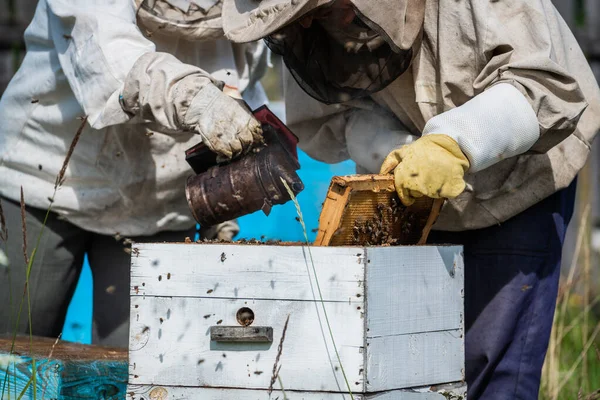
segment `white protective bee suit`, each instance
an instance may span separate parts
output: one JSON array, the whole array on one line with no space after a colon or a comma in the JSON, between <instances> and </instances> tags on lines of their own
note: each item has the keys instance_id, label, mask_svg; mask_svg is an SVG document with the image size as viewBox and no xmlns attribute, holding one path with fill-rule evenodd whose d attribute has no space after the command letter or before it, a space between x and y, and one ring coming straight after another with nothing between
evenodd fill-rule
<instances>
[{"instance_id":1,"label":"white protective bee suit","mask_svg":"<svg viewBox=\"0 0 600 400\"><path fill-rule=\"evenodd\" d=\"M25 35L28 51L21 67L3 96L0 105L0 195L17 201L20 187L24 187L26 203L31 206L46 209L68 148L81 122L79 118L87 114L88 122L70 162L65 181L55 199L53 210L77 226L102 234L147 235L166 230L186 229L194 224L183 193L185 178L192 173L184 158L184 151L202 140L202 135L186 126L185 108L204 85L205 91L192 106L206 109L205 123L209 124L227 110L220 88L222 82L241 91L251 107L264 104L266 98L257 81L266 62L263 44L234 45L223 38L219 17L210 22L218 27L191 32L183 30L182 34L156 27L153 20L140 10L140 28L136 23L136 5L130 0L116 0L98 3L85 1L42 0ZM203 0L204 5L218 6L217 1Z\"/></svg>"},{"instance_id":2,"label":"white protective bee suit","mask_svg":"<svg viewBox=\"0 0 600 400\"><path fill-rule=\"evenodd\" d=\"M139 1L39 0L33 20L25 32L27 51L23 63L0 100L0 198L3 202L9 232L7 260L13 270L12 285L8 286L8 269L0 266L0 333L13 330L14 310L8 307L10 291L15 297L21 293L25 278L21 271L22 256L18 202L23 187L29 242L34 242L53 194L56 180L70 145L85 116L87 121L56 195L31 274L33 334L56 337L60 333L67 308L83 263L84 254L88 255L94 278L94 342L126 346L129 314L129 259L119 238L131 238L136 241L182 241L195 233L195 222L186 204L185 181L193 173L185 160L185 150L202 141L223 158L235 157L245 151L261 136L260 125L246 108L222 91L225 87L241 93L252 109L264 104L267 99L258 82L266 66L267 54L263 43L233 44L223 37L220 0ZM238 230L236 223L227 223L212 232L217 237L232 238ZM19 332L28 332L27 318L22 317Z\"/></svg>"},{"instance_id":3,"label":"white protective bee suit","mask_svg":"<svg viewBox=\"0 0 600 400\"><path fill-rule=\"evenodd\" d=\"M464 310L459 325L464 328L464 368L455 376L468 384L466 397L472 400L538 399L542 368L550 338L559 284L562 245L575 203L575 177L587 160L591 144L600 128L600 89L573 34L549 0L461 1L441 0L223 0L226 37L239 43L264 38L274 52L281 55L287 68L286 121L299 138L299 146L312 157L332 164L350 158L364 171L394 173L395 187L405 206L419 196L448 199L428 239L428 244L458 244L464 248ZM403 387L389 374L389 390ZM389 348L401 360L405 348ZM390 293L404 288L389 284ZM406 260L398 259L395 268L401 268Z\"/></svg>"}]
</instances>

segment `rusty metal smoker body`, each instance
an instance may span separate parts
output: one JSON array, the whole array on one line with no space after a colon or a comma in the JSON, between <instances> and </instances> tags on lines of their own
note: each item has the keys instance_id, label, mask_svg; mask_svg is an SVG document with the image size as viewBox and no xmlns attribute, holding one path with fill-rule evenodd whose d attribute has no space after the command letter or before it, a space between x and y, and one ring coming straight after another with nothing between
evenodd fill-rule
<instances>
[{"instance_id":1,"label":"rusty metal smoker body","mask_svg":"<svg viewBox=\"0 0 600 400\"><path fill-rule=\"evenodd\" d=\"M281 180L285 180L296 196L305 187L296 172L300 167L296 151L297 139L287 128L267 107L263 106L254 111L255 117L262 123L264 140L264 145L259 145L243 156L226 163L217 164L216 155L203 145L198 145L186 151L186 159L197 175L188 178L186 186L186 197L194 218L203 226L211 226L261 210L268 216L273 205L283 204L292 199Z\"/></svg>"}]
</instances>

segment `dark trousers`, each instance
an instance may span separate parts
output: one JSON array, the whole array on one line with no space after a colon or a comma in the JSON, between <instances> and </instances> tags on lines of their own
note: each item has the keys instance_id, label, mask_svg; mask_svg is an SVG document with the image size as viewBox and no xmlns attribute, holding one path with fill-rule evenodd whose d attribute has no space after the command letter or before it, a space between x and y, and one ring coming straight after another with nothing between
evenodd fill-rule
<instances>
[{"instance_id":1,"label":"dark trousers","mask_svg":"<svg viewBox=\"0 0 600 400\"><path fill-rule=\"evenodd\" d=\"M93 278L93 326L92 343L110 346L128 347L130 303L130 256L125 238L102 235L81 229L51 213L37 251L29 281L31 303L32 331L34 335L56 338L62 331L68 307L77 284L84 260L84 256L87 252ZM25 302L18 327L15 323L25 283L25 264L23 252L22 227L19 204L3 198L2 202L8 230L8 240L5 246L0 240L0 249L8 254L9 269L0 264L0 335L16 331L20 334L29 334L27 302ZM46 211L27 207L25 214L27 228L28 254L32 251L41 228ZM150 236L129 238L137 242L184 241L185 237L194 238L195 227L187 231L163 232Z\"/></svg>"},{"instance_id":2,"label":"dark trousers","mask_svg":"<svg viewBox=\"0 0 600 400\"><path fill-rule=\"evenodd\" d=\"M432 232L429 242L460 244L464 246L465 262L465 338L466 376L469 400L484 399L488 400L505 399L537 399L542 367L549 342L556 302L560 272L561 251L567 227L573 212L575 193L575 183L566 189L558 192L534 206L500 225L478 230L459 232Z\"/></svg>"}]
</instances>

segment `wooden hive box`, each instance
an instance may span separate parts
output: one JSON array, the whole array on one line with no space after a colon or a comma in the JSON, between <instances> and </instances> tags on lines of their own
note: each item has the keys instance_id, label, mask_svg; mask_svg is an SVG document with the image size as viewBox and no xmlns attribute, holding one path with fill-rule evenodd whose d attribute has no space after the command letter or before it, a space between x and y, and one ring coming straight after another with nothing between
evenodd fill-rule
<instances>
[{"instance_id":1,"label":"wooden hive box","mask_svg":"<svg viewBox=\"0 0 600 400\"><path fill-rule=\"evenodd\" d=\"M333 178L320 216L318 233L315 242L316 246L391 245L405 245L424 244L430 229L443 203L427 197L419 198L412 206L404 207L397 196L392 175L355 175L353 176L337 176Z\"/></svg>"},{"instance_id":2,"label":"wooden hive box","mask_svg":"<svg viewBox=\"0 0 600 400\"><path fill-rule=\"evenodd\" d=\"M123 349L77 344L47 338L33 337L31 341L28 336L17 337L15 342L11 336L0 337L0 400L30 399L59 400L70 400L125 399L128 376L127 351Z\"/></svg>"},{"instance_id":3,"label":"wooden hive box","mask_svg":"<svg viewBox=\"0 0 600 400\"><path fill-rule=\"evenodd\" d=\"M161 399L248 400L285 398L293 400L351 399L344 378L345 374L355 400L444 400L450 391L459 399L464 395L463 256L460 246L316 247L293 245L204 244L133 244L131 279L131 313L128 399ZM272 379L274 370L279 372L278 378Z\"/></svg>"}]
</instances>

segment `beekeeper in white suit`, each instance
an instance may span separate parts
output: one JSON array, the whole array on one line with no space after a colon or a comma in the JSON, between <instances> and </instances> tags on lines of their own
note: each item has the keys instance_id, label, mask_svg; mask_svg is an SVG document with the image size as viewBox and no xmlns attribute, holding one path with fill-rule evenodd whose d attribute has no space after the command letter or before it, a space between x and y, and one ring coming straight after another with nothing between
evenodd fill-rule
<instances>
[{"instance_id":1,"label":"beekeeper in white suit","mask_svg":"<svg viewBox=\"0 0 600 400\"><path fill-rule=\"evenodd\" d=\"M33 335L57 337L62 329L68 305L87 253L94 278L94 343L127 346L129 310L129 255L124 251L125 239L140 241L181 241L195 235L195 223L187 206L184 192L185 180L192 172L185 160L185 150L201 141L225 159L238 156L262 137L261 127L245 106L223 92L241 93L252 108L267 101L258 81L265 69L267 53L262 43L235 45L223 38L220 0L91 1L87 0L40 0L33 20L25 34L27 55L0 101L0 193L9 234L7 246L11 275L4 264L0 269L0 333L11 332L15 329L16 311L25 282L19 205L21 186L24 192L29 253L42 225L56 179L83 116L88 118L52 207L29 280ZM230 240L239 229L233 221L212 229L211 236ZM28 333L28 318L21 316L17 332Z\"/></svg>"},{"instance_id":2,"label":"beekeeper in white suit","mask_svg":"<svg viewBox=\"0 0 600 400\"><path fill-rule=\"evenodd\" d=\"M405 206L421 196L447 199L429 243L453 243L465 245L465 372L469 399L537 399L541 371L550 335L558 286L562 242L574 203L574 178L587 159L591 142L600 126L600 90L581 50L550 0L463 1L439 0L224 0L223 16L226 36L239 43L264 38L271 49L282 56L289 74L285 93L287 121L300 140L298 145L311 156L333 164L352 157L363 171L393 173L397 192Z\"/></svg>"}]
</instances>

